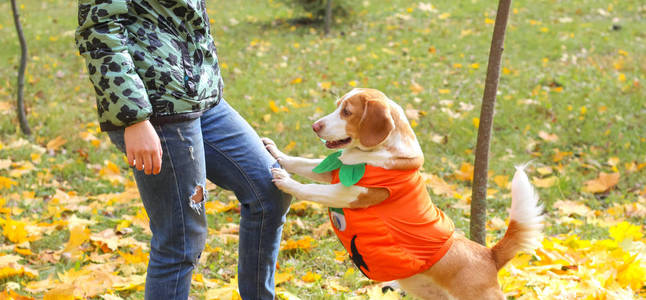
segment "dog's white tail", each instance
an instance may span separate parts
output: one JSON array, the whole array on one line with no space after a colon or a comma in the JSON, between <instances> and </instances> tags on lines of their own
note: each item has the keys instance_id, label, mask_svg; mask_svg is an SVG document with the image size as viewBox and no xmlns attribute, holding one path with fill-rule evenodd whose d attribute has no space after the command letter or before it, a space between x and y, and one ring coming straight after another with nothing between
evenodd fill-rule
<instances>
[{"instance_id":1,"label":"dog's white tail","mask_svg":"<svg viewBox=\"0 0 646 300\"><path fill-rule=\"evenodd\" d=\"M525 165L516 167L516 172L513 178L511 190L512 194L512 202L509 226L504 236L491 250L498 270L514 257L517 252L522 251L532 251L539 246L542 240L543 219L542 208L538 203L538 196L524 171Z\"/></svg>"}]
</instances>

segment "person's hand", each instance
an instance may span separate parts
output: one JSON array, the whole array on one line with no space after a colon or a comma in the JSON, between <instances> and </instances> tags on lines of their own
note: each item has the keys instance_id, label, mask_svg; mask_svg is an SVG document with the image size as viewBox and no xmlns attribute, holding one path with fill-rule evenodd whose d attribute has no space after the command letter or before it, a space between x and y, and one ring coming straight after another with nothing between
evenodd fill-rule
<instances>
[{"instance_id":1,"label":"person's hand","mask_svg":"<svg viewBox=\"0 0 646 300\"><path fill-rule=\"evenodd\" d=\"M162 158L162 154L163 152L158 135L150 122L147 120L129 126L125 128L124 137L127 159L130 166L136 167L137 170L141 171L143 170L146 175L155 174L159 174L161 170Z\"/></svg>"}]
</instances>

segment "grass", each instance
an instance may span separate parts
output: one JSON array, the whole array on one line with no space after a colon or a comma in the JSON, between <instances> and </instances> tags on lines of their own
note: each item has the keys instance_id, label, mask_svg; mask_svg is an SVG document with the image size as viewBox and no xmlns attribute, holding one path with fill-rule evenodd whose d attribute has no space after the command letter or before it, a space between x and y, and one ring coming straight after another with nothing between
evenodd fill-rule
<instances>
[{"instance_id":1,"label":"grass","mask_svg":"<svg viewBox=\"0 0 646 300\"><path fill-rule=\"evenodd\" d=\"M319 156L329 154L310 131L310 123L334 107L334 100L355 86L379 88L402 106L422 111L414 127L425 153L424 172L436 174L466 192L471 184L452 177L464 162L472 164L477 131L473 118L478 118L495 10L494 2L478 0L434 3L438 12L423 11L416 1L351 1L354 13L350 20L338 21L329 37L322 34L322 27L293 25L286 21L302 15L277 1L213 1L207 2L224 77L226 98L262 136L273 138L281 148L293 143L292 155ZM586 239L607 238L608 230L592 225L576 226L558 223L559 211L551 206L559 200L575 200L601 213L616 204L635 203L646 184L646 169L630 167L646 162L646 59L645 27L646 6L639 1L552 1L514 2L507 34L492 139L490 165L492 175L512 175L514 165L531 160L530 176L541 177L536 171L539 167L552 167L558 183L538 190L552 224L545 231L550 235L573 232ZM76 2L59 0L22 1L22 20L30 51L26 90L28 117L35 135L28 137L19 134L13 108L19 49L7 1L0 5L0 107L9 107L0 111L0 158L18 163L31 162L34 168L18 178L18 185L0 190L8 206L24 209L15 219L44 213L52 221L47 205L58 189L73 191L83 197L124 190L123 182L114 184L100 173L107 161L117 164L125 177L130 176L122 157L103 134L98 134L93 94L82 58L78 56L74 44ZM350 292L335 292L324 278L335 278L352 291L370 283L357 274L346 274L353 267L349 261L337 262L334 253L343 249L331 234L314 235L311 230L328 222L323 210L311 208L290 213L284 232L284 240L312 236L317 240L314 249L284 251L280 257L280 272L291 272L298 279L309 272L322 274L324 279L308 284L296 279L280 285L305 299L347 299ZM212 235L208 246L219 248L198 271L206 277L229 281L235 274L237 243ZM131 204L110 209L102 207L84 216L100 223L92 232L119 224L122 214L137 211ZM605 194L595 195L581 191L584 184L602 172L616 172L621 174L619 184ZM464 199L433 195L434 200L454 221L458 229L468 233L468 214L452 205ZM493 217L506 218L509 205L508 189L489 184L499 191L490 200L488 213ZM59 231L31 244L33 251L62 249L69 236ZM239 222L236 212L209 214L209 224L216 233L226 224ZM60 135L68 141L57 150L46 150L47 143ZM222 191L210 199L229 202L231 194ZM44 274L71 267L44 265ZM542 131L559 137L553 141L543 140L539 135ZM30 205L21 200L25 192L35 192ZM98 139L98 143L80 138L82 131ZM270 100L286 111L273 112L269 105ZM491 230L490 235L496 241L504 232ZM15 167L0 170L0 176L7 176ZM141 298L141 291L126 295L134 299ZM643 219L629 218L632 223L643 225ZM146 235L138 232L136 236L145 242ZM196 297L203 293L196 287ZM570 153L557 160L562 152Z\"/></svg>"}]
</instances>

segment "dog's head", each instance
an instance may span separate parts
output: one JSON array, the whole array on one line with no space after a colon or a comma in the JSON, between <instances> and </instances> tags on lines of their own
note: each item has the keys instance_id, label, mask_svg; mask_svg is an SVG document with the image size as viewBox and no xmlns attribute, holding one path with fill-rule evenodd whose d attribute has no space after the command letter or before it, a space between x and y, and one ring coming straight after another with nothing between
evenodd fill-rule
<instances>
[{"instance_id":1,"label":"dog's head","mask_svg":"<svg viewBox=\"0 0 646 300\"><path fill-rule=\"evenodd\" d=\"M365 149L373 148L383 143L395 128L394 120L391 116L388 100L384 94L379 91L371 89L354 89L336 101L337 109L333 112L315 122L312 127L316 134L321 138L325 140L327 148L348 148L357 147Z\"/></svg>"},{"instance_id":2,"label":"dog's head","mask_svg":"<svg viewBox=\"0 0 646 300\"><path fill-rule=\"evenodd\" d=\"M357 88L349 92L336 101L337 107L335 111L312 124L313 129L319 137L325 140L327 148L358 148L365 151L383 147L390 148L406 148L406 145L419 147L417 141L401 107L391 100L383 93L374 89Z\"/></svg>"}]
</instances>

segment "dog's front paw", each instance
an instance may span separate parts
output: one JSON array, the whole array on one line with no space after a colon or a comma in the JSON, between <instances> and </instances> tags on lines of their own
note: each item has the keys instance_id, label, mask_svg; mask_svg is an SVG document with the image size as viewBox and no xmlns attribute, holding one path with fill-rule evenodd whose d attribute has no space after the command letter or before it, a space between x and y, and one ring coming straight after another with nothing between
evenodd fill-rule
<instances>
[{"instance_id":1,"label":"dog's front paw","mask_svg":"<svg viewBox=\"0 0 646 300\"><path fill-rule=\"evenodd\" d=\"M271 169L272 175L274 180L282 180L290 178L288 172L281 168L273 168Z\"/></svg>"},{"instance_id":2,"label":"dog's front paw","mask_svg":"<svg viewBox=\"0 0 646 300\"><path fill-rule=\"evenodd\" d=\"M267 151L280 163L284 159L285 155L285 154L280 151L273 140L272 140L268 138L264 137L260 139L263 143Z\"/></svg>"},{"instance_id":3,"label":"dog's front paw","mask_svg":"<svg viewBox=\"0 0 646 300\"><path fill-rule=\"evenodd\" d=\"M273 179L272 180L277 187L281 190L285 192L289 193L292 188L292 184L297 183L293 180L292 180L288 173L288 172L283 169L279 168L272 168L271 170Z\"/></svg>"}]
</instances>

